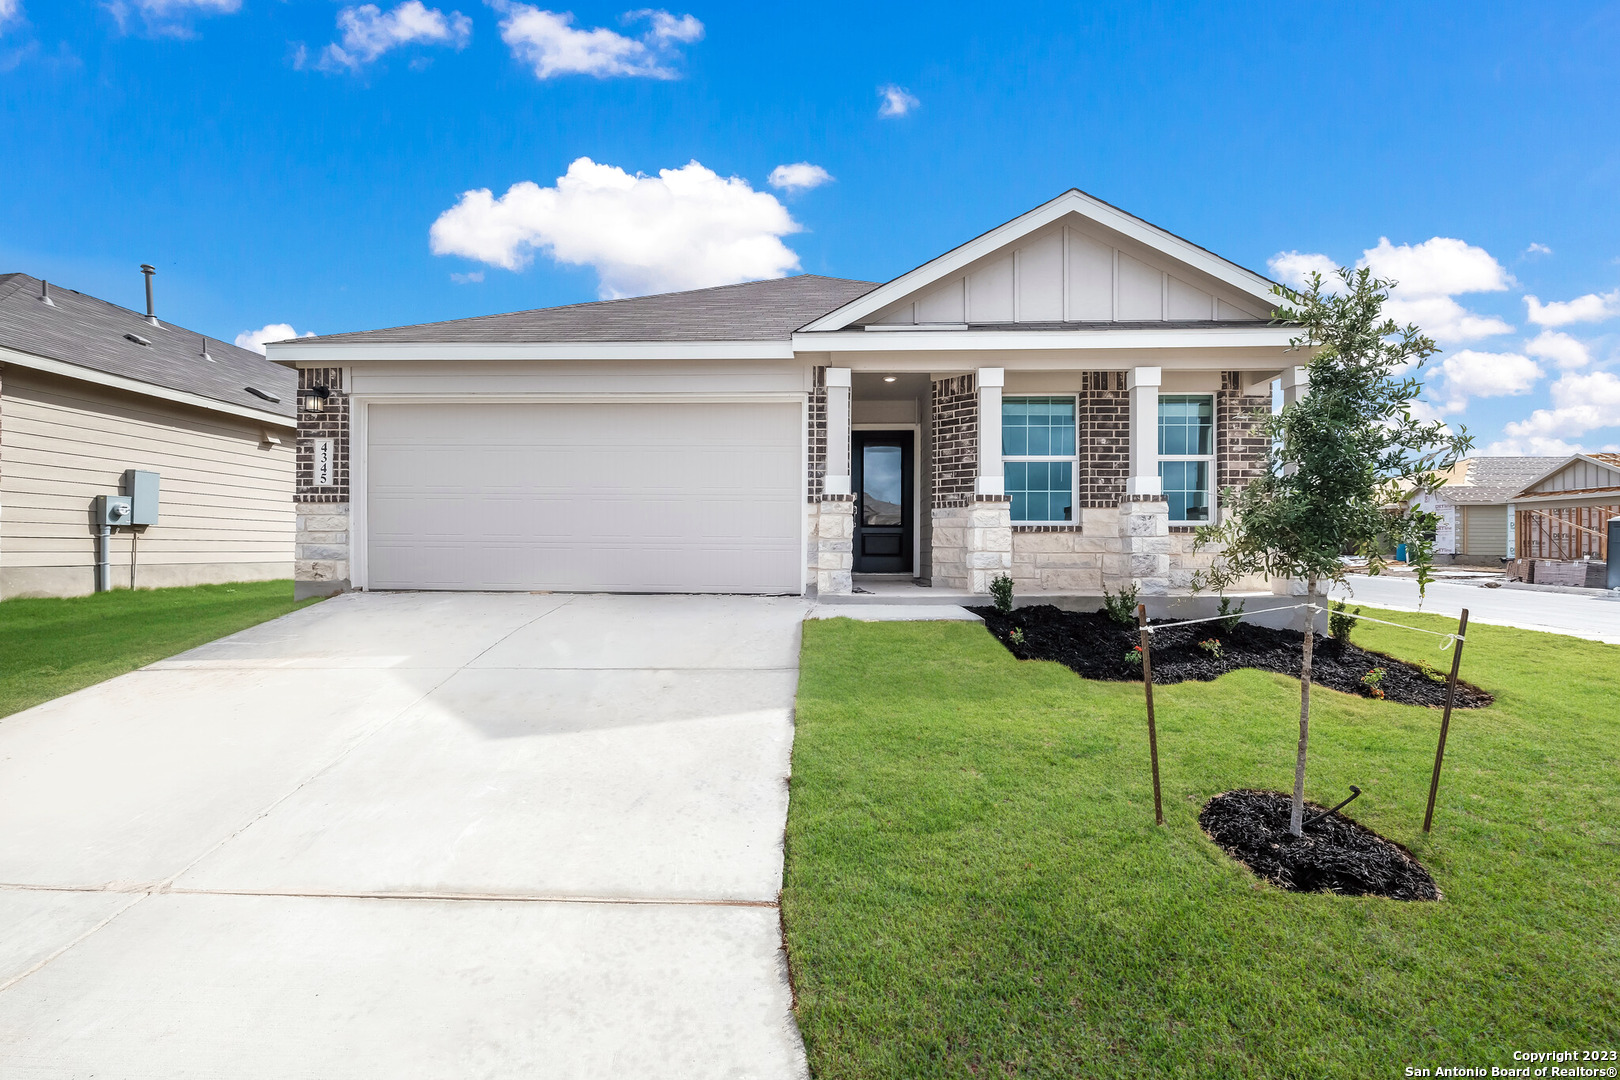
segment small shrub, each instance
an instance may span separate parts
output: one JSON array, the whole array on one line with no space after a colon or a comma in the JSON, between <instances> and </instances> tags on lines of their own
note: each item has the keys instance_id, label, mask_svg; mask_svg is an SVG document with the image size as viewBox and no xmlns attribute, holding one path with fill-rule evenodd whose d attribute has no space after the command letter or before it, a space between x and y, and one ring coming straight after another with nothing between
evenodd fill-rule
<instances>
[{"instance_id":1,"label":"small shrub","mask_svg":"<svg viewBox=\"0 0 1620 1080\"><path fill-rule=\"evenodd\" d=\"M1244 602L1239 601L1236 607L1232 606L1231 597L1221 596L1217 613L1224 618L1217 624L1224 635L1233 633L1241 621L1244 613Z\"/></svg>"},{"instance_id":2,"label":"small shrub","mask_svg":"<svg viewBox=\"0 0 1620 1080\"><path fill-rule=\"evenodd\" d=\"M1198 643L1198 647L1207 653L1214 659L1219 660L1223 652L1223 643L1217 638L1210 638Z\"/></svg>"},{"instance_id":3,"label":"small shrub","mask_svg":"<svg viewBox=\"0 0 1620 1080\"><path fill-rule=\"evenodd\" d=\"M1140 645L1138 645L1125 654L1124 658L1127 663L1133 666L1140 667L1143 662L1143 653Z\"/></svg>"},{"instance_id":4,"label":"small shrub","mask_svg":"<svg viewBox=\"0 0 1620 1080\"><path fill-rule=\"evenodd\" d=\"M1133 625L1137 623L1138 587L1134 584L1121 586L1117 594L1104 590L1104 605L1106 614L1111 620L1124 625Z\"/></svg>"},{"instance_id":5,"label":"small shrub","mask_svg":"<svg viewBox=\"0 0 1620 1080\"><path fill-rule=\"evenodd\" d=\"M1378 699L1382 699L1386 696L1381 688L1381 684L1385 677L1387 671L1382 667L1374 667L1362 676L1360 682L1367 690L1370 696Z\"/></svg>"},{"instance_id":6,"label":"small shrub","mask_svg":"<svg viewBox=\"0 0 1620 1080\"><path fill-rule=\"evenodd\" d=\"M1352 613L1347 612L1345 602L1339 601L1332 606L1329 621L1330 637L1341 645L1349 644L1351 633L1359 621L1355 616L1361 614L1361 607L1356 607Z\"/></svg>"},{"instance_id":7,"label":"small shrub","mask_svg":"<svg viewBox=\"0 0 1620 1080\"><path fill-rule=\"evenodd\" d=\"M1002 574L993 579L990 585L990 589L995 609L1003 615L1008 614L1013 610L1013 582L1009 575Z\"/></svg>"},{"instance_id":8,"label":"small shrub","mask_svg":"<svg viewBox=\"0 0 1620 1080\"><path fill-rule=\"evenodd\" d=\"M1009 640L1012 644L1020 646L1025 643L1026 637L1025 633L1022 628L1014 628L1009 634Z\"/></svg>"},{"instance_id":9,"label":"small shrub","mask_svg":"<svg viewBox=\"0 0 1620 1080\"><path fill-rule=\"evenodd\" d=\"M1432 682L1444 684L1450 680L1447 674L1437 669L1427 661L1419 659L1416 663L1422 674Z\"/></svg>"}]
</instances>

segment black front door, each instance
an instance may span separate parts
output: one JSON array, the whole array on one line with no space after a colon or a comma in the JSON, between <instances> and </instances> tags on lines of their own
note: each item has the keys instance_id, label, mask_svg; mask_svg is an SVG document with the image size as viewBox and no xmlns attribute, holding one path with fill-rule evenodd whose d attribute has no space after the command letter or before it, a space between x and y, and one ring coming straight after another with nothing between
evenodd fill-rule
<instances>
[{"instance_id":1,"label":"black front door","mask_svg":"<svg viewBox=\"0 0 1620 1080\"><path fill-rule=\"evenodd\" d=\"M853 568L856 573L913 573L913 433L857 431L853 434L853 488L856 493Z\"/></svg>"}]
</instances>

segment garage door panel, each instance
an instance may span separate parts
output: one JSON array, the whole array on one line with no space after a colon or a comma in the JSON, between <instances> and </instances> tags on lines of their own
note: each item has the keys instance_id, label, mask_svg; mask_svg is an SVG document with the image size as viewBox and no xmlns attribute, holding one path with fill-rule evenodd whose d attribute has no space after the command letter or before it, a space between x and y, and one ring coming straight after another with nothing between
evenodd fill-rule
<instances>
[{"instance_id":1,"label":"garage door panel","mask_svg":"<svg viewBox=\"0 0 1620 1080\"><path fill-rule=\"evenodd\" d=\"M369 584L376 588L797 592L800 586L802 508L801 411L797 404L768 402L755 404L679 403L595 404L373 405L368 410L367 513Z\"/></svg>"}]
</instances>

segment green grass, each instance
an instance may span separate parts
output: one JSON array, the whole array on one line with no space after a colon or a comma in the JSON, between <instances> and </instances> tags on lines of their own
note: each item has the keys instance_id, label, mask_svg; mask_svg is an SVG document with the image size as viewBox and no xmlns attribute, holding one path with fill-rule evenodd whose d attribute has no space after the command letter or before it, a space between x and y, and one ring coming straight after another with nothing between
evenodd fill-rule
<instances>
[{"instance_id":1,"label":"green grass","mask_svg":"<svg viewBox=\"0 0 1620 1080\"><path fill-rule=\"evenodd\" d=\"M1620 646L1486 626L1470 626L1462 676L1498 695L1494 706L1454 714L1433 834L1421 828L1440 712L1316 690L1307 796L1328 805L1360 785L1355 818L1412 849L1434 874L1445 899L1429 904L1285 892L1260 882L1205 838L1195 818L1207 798L1234 787L1290 788L1297 730L1298 681L1254 670L1156 689L1166 827L1154 827L1141 685L1084 681L1055 663L1017 661L976 624L808 622L805 626L783 902L800 1021L814 1075L825 1080L877 1077L1399 1077L1407 1065L1512 1066L1511 1051L1620 1047ZM1429 636L1362 623L1356 643L1410 659L1445 660ZM1444 618L1372 612L1397 621L1450 629Z\"/></svg>"},{"instance_id":2,"label":"green grass","mask_svg":"<svg viewBox=\"0 0 1620 1080\"><path fill-rule=\"evenodd\" d=\"M291 580L274 581L159 589L123 590L66 599L13 599L0 603L0 718L305 606L294 602Z\"/></svg>"}]
</instances>

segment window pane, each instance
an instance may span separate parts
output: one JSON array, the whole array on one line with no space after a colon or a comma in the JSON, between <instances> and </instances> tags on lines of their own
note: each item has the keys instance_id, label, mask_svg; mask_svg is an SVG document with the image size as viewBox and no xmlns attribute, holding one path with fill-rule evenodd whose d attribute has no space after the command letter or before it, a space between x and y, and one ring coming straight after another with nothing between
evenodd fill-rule
<instances>
[{"instance_id":1,"label":"window pane","mask_svg":"<svg viewBox=\"0 0 1620 1080\"><path fill-rule=\"evenodd\" d=\"M1192 455L1211 454L1213 445L1213 399L1206 395L1165 396L1159 399L1159 453L1169 455Z\"/></svg>"},{"instance_id":2,"label":"window pane","mask_svg":"<svg viewBox=\"0 0 1620 1080\"><path fill-rule=\"evenodd\" d=\"M1064 522L1073 520L1072 491L1073 464L1069 462L1008 462L1005 466L1006 487L1011 500L1011 516L1014 521L1049 522Z\"/></svg>"},{"instance_id":3,"label":"window pane","mask_svg":"<svg viewBox=\"0 0 1620 1080\"><path fill-rule=\"evenodd\" d=\"M1075 444L1075 400L1071 397L1023 397L1003 399L1003 416L1002 453L1006 455L1073 456Z\"/></svg>"},{"instance_id":4,"label":"window pane","mask_svg":"<svg viewBox=\"0 0 1620 1080\"><path fill-rule=\"evenodd\" d=\"M1201 461L1183 462L1160 462L1160 475L1165 498L1169 505L1169 520L1181 522L1205 522L1210 521L1209 463Z\"/></svg>"},{"instance_id":5,"label":"window pane","mask_svg":"<svg viewBox=\"0 0 1620 1080\"><path fill-rule=\"evenodd\" d=\"M871 526L900 525L903 521L902 449L898 446L868 445L862 449L862 486L861 511L863 524Z\"/></svg>"}]
</instances>

